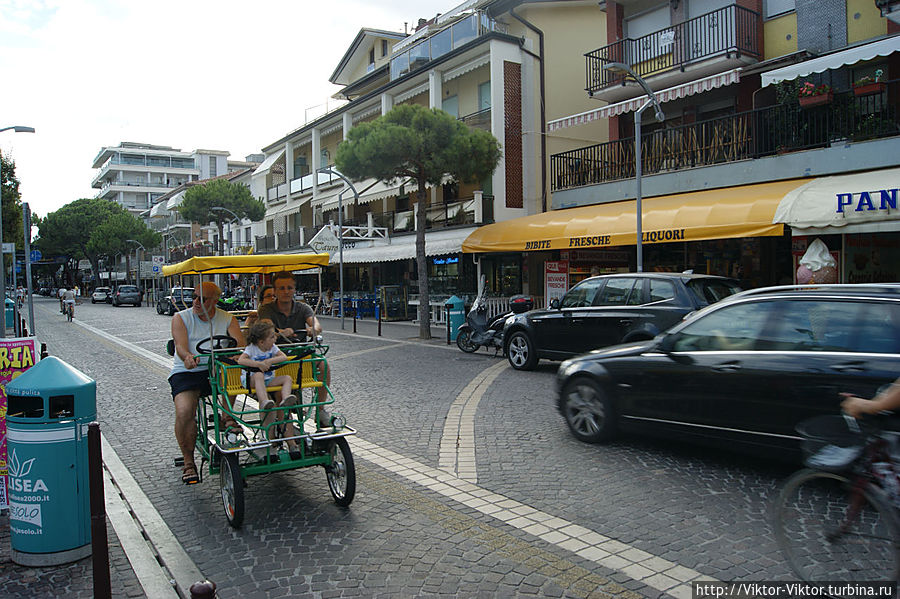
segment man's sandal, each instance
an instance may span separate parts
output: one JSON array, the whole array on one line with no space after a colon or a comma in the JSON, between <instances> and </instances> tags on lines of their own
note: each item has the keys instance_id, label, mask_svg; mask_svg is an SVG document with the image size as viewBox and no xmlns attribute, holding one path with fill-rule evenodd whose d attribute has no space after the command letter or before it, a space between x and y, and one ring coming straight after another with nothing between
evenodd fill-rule
<instances>
[{"instance_id":1,"label":"man's sandal","mask_svg":"<svg viewBox=\"0 0 900 599\"><path fill-rule=\"evenodd\" d=\"M238 424L236 420L229 416L220 417L222 431L226 433L231 432L238 434L241 434L243 431L242 427Z\"/></svg>"},{"instance_id":2,"label":"man's sandal","mask_svg":"<svg viewBox=\"0 0 900 599\"><path fill-rule=\"evenodd\" d=\"M196 484L200 482L198 471L196 465L193 463L188 463L183 466L182 473L182 482L187 485Z\"/></svg>"}]
</instances>

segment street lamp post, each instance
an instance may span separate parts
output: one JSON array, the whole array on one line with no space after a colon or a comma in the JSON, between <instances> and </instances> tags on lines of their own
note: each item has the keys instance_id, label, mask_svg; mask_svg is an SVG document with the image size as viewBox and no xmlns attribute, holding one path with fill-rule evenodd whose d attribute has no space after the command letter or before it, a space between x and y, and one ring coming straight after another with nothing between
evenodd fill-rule
<instances>
[{"instance_id":1,"label":"street lamp post","mask_svg":"<svg viewBox=\"0 0 900 599\"><path fill-rule=\"evenodd\" d=\"M0 200L0 290L0 294L3 298L3 322L0 328L0 338L6 338L6 333L5 307L6 289L5 264L5 257L2 249L3 245L2 230L2 200ZM27 126L9 126L0 128L0 132L11 130L17 133L35 133L35 128ZM0 182L2 182L2 172L0 172Z\"/></svg>"},{"instance_id":2,"label":"street lamp post","mask_svg":"<svg viewBox=\"0 0 900 599\"><path fill-rule=\"evenodd\" d=\"M634 112L635 148L636 223L636 252L637 272L643 272L642 229L642 160L641 125L641 116L644 110L652 105L655 111L655 115L658 122L663 122L665 118L658 99L647 83L626 64L618 62L612 62L603 67L612 72L630 75L641 87L648 97L647 101Z\"/></svg>"},{"instance_id":3,"label":"street lamp post","mask_svg":"<svg viewBox=\"0 0 900 599\"><path fill-rule=\"evenodd\" d=\"M222 207L211 207L210 210L227 212L229 214L233 217L233 221L231 220L228 221L228 240L229 254L233 254L233 243L231 231L231 223L234 222L239 223L241 219L232 211L226 208Z\"/></svg>"},{"instance_id":4,"label":"street lamp post","mask_svg":"<svg viewBox=\"0 0 900 599\"><path fill-rule=\"evenodd\" d=\"M143 296L143 290L141 282L141 262L136 249L137 271L137 281L140 294ZM127 242L136 243L142 251L146 253L145 247L139 242L135 240L131 239L126 239Z\"/></svg>"},{"instance_id":5,"label":"street lamp post","mask_svg":"<svg viewBox=\"0 0 900 599\"><path fill-rule=\"evenodd\" d=\"M344 330L344 305L343 296L344 290L343 267L343 221L342 198L345 190L338 194L338 203L339 211L338 215L339 235L339 295L341 322L341 329ZM324 167L317 170L318 173L329 174L337 176L345 182L353 193L355 203L358 203L358 193L352 182L345 176L336 170L330 167Z\"/></svg>"}]
</instances>

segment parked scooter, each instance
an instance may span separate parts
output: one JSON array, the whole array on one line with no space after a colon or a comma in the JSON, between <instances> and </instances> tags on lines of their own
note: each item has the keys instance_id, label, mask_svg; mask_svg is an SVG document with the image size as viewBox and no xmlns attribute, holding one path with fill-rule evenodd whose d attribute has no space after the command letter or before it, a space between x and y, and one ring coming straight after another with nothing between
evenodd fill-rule
<instances>
[{"instance_id":1,"label":"parked scooter","mask_svg":"<svg viewBox=\"0 0 900 599\"><path fill-rule=\"evenodd\" d=\"M479 292L471 308L466 317L466 323L460 326L457 333L456 341L459 348L465 353L474 353L482 346L495 349L495 355L503 349L503 331L506 320L512 315L524 312L533 308L533 301L531 297L522 295L513 296L510 300L511 311L499 315L489 320L487 313L487 304L485 298L485 277L482 275L479 285Z\"/></svg>"}]
</instances>

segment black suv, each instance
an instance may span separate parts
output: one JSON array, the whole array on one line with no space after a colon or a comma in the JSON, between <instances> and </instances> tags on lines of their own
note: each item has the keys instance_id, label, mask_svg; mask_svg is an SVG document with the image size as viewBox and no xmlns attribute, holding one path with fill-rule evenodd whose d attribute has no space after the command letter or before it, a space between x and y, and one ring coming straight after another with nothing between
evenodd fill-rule
<instances>
[{"instance_id":1,"label":"black suv","mask_svg":"<svg viewBox=\"0 0 900 599\"><path fill-rule=\"evenodd\" d=\"M193 289L189 287L173 287L167 295L159 299L156 306L156 310L158 314L174 315L177 312L191 307L192 303L192 299Z\"/></svg>"},{"instance_id":2,"label":"black suv","mask_svg":"<svg viewBox=\"0 0 900 599\"><path fill-rule=\"evenodd\" d=\"M535 310L508 318L504 331L504 350L513 369L532 370L540 358L560 360L598 348L624 342L650 339L682 320L685 315L742 290L736 280L716 276L667 273L629 273L591 277L570 288L561 301L553 300L549 309Z\"/></svg>"},{"instance_id":3,"label":"black suv","mask_svg":"<svg viewBox=\"0 0 900 599\"><path fill-rule=\"evenodd\" d=\"M795 457L801 441L794 428L800 421L813 416L840 413L841 391L870 399L882 385L895 380L900 372L900 284L762 288L734 295L695 313L663 335L647 342L608 348L562 362L557 375L558 406L575 438L588 442L609 441L619 429L638 429L669 437L748 448Z\"/></svg>"}]
</instances>

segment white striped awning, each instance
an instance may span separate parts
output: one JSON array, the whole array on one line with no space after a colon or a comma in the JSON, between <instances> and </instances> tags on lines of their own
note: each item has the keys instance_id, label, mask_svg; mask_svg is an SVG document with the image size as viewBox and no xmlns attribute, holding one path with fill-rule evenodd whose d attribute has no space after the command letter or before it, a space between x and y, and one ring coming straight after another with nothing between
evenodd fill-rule
<instances>
[{"instance_id":1,"label":"white striped awning","mask_svg":"<svg viewBox=\"0 0 900 599\"><path fill-rule=\"evenodd\" d=\"M547 127L548 132L572 126L585 124L599 119L606 118L637 110L647 101L648 96L642 95L631 99L548 122ZM730 71L714 75L655 92L659 101L663 103L739 82L740 78L739 69L735 69Z\"/></svg>"},{"instance_id":2,"label":"white striped awning","mask_svg":"<svg viewBox=\"0 0 900 599\"><path fill-rule=\"evenodd\" d=\"M815 73L820 73L830 69L836 69L846 65L852 65L858 62L886 56L900 51L900 34L891 37L860 45L823 55L816 58L767 72L761 75L761 87L787 80L791 80Z\"/></svg>"}]
</instances>

